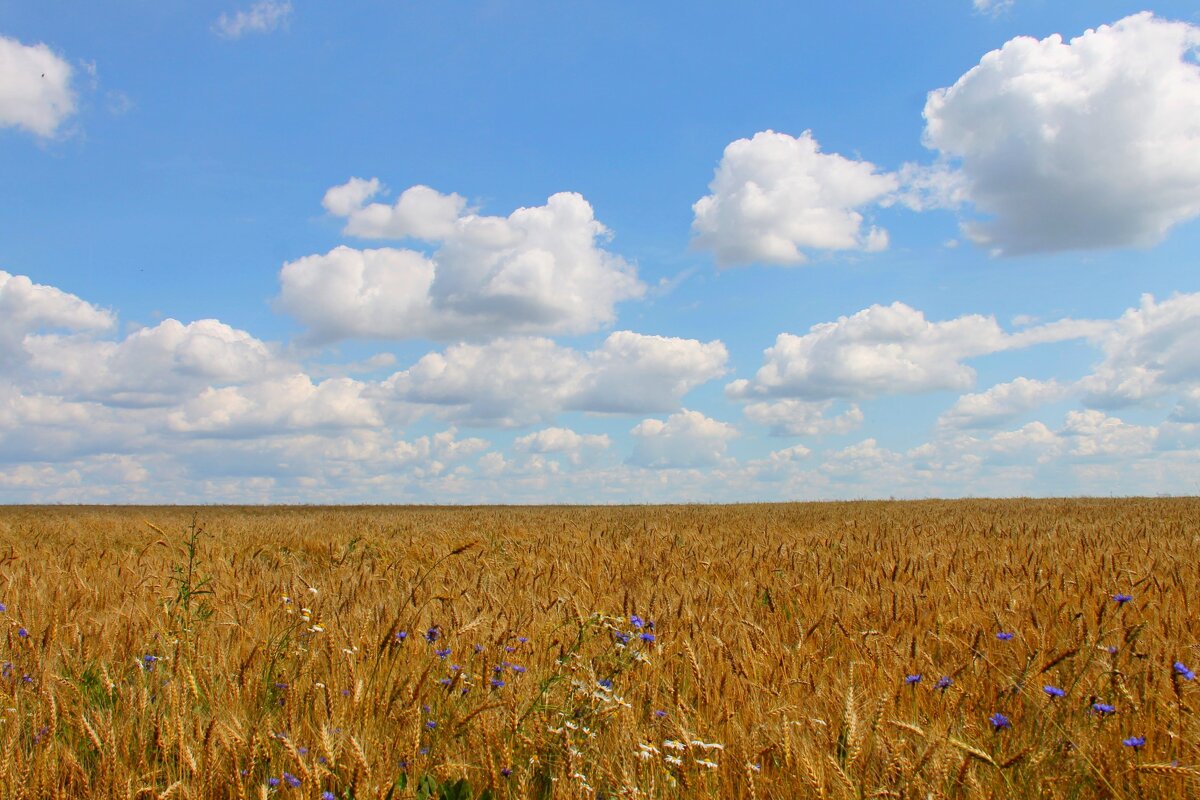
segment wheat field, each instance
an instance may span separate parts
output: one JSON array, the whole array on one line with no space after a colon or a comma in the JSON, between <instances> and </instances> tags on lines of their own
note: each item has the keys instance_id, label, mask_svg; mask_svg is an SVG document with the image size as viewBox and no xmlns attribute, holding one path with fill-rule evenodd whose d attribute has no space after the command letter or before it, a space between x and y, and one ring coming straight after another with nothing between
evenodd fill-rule
<instances>
[{"instance_id":1,"label":"wheat field","mask_svg":"<svg viewBox=\"0 0 1200 800\"><path fill-rule=\"evenodd\" d=\"M669 507L0 508L0 797L158 798L891 797L1179 798L1200 796L1200 688L1192 677L1200 654L1200 500L1188 499L881 502Z\"/></svg>"}]
</instances>

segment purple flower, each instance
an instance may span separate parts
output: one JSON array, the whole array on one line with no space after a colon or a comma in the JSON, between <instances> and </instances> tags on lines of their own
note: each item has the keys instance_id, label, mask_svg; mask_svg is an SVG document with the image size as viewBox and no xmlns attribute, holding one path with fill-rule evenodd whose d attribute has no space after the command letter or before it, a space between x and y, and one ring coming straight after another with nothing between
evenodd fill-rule
<instances>
[{"instance_id":1,"label":"purple flower","mask_svg":"<svg viewBox=\"0 0 1200 800\"><path fill-rule=\"evenodd\" d=\"M482 644L475 644L474 647L474 651L475 653L479 653L483 652L485 648Z\"/></svg>"},{"instance_id":2,"label":"purple flower","mask_svg":"<svg viewBox=\"0 0 1200 800\"><path fill-rule=\"evenodd\" d=\"M643 642L651 643L656 641L656 637L653 633L643 632L639 637Z\"/></svg>"},{"instance_id":3,"label":"purple flower","mask_svg":"<svg viewBox=\"0 0 1200 800\"><path fill-rule=\"evenodd\" d=\"M501 768L500 773L502 776L506 778L512 775L512 769L506 766Z\"/></svg>"},{"instance_id":4,"label":"purple flower","mask_svg":"<svg viewBox=\"0 0 1200 800\"><path fill-rule=\"evenodd\" d=\"M437 722L433 720L428 720L425 724L426 728L432 730L437 728Z\"/></svg>"},{"instance_id":5,"label":"purple flower","mask_svg":"<svg viewBox=\"0 0 1200 800\"><path fill-rule=\"evenodd\" d=\"M505 651L511 653L515 651L516 647L510 645L506 645L504 648Z\"/></svg>"},{"instance_id":6,"label":"purple flower","mask_svg":"<svg viewBox=\"0 0 1200 800\"><path fill-rule=\"evenodd\" d=\"M661 719L667 717L667 712L664 710L654 710L654 717Z\"/></svg>"},{"instance_id":7,"label":"purple flower","mask_svg":"<svg viewBox=\"0 0 1200 800\"><path fill-rule=\"evenodd\" d=\"M1123 593L1119 593L1112 596L1112 598L1119 606L1123 606L1125 603L1129 602L1133 599L1132 595L1127 594Z\"/></svg>"},{"instance_id":8,"label":"purple flower","mask_svg":"<svg viewBox=\"0 0 1200 800\"><path fill-rule=\"evenodd\" d=\"M7 611L7 607L5 603L0 602L0 613L6 612Z\"/></svg>"},{"instance_id":9,"label":"purple flower","mask_svg":"<svg viewBox=\"0 0 1200 800\"><path fill-rule=\"evenodd\" d=\"M1043 690L1051 699L1063 697L1067 693L1062 689L1052 685L1043 685Z\"/></svg>"},{"instance_id":10,"label":"purple flower","mask_svg":"<svg viewBox=\"0 0 1200 800\"><path fill-rule=\"evenodd\" d=\"M396 633L395 636L396 640L402 642L406 640L408 636L407 631L401 630Z\"/></svg>"},{"instance_id":11,"label":"purple flower","mask_svg":"<svg viewBox=\"0 0 1200 800\"><path fill-rule=\"evenodd\" d=\"M517 640L520 644L524 644L528 642L528 638L524 636L519 636L518 635Z\"/></svg>"},{"instance_id":12,"label":"purple flower","mask_svg":"<svg viewBox=\"0 0 1200 800\"><path fill-rule=\"evenodd\" d=\"M439 679L438 683L444 686L448 686L452 683L452 679L448 677L444 677Z\"/></svg>"},{"instance_id":13,"label":"purple flower","mask_svg":"<svg viewBox=\"0 0 1200 800\"><path fill-rule=\"evenodd\" d=\"M1109 715L1115 713L1115 707L1109 704L1097 702L1092 705L1091 707L1094 712L1102 716Z\"/></svg>"},{"instance_id":14,"label":"purple flower","mask_svg":"<svg viewBox=\"0 0 1200 800\"><path fill-rule=\"evenodd\" d=\"M428 643L432 643L438 640L440 633L439 629L435 626L428 629L425 634L425 638Z\"/></svg>"},{"instance_id":15,"label":"purple flower","mask_svg":"<svg viewBox=\"0 0 1200 800\"><path fill-rule=\"evenodd\" d=\"M1134 736L1121 740L1124 746L1133 748L1134 750L1138 750L1144 746L1146 741L1144 736Z\"/></svg>"},{"instance_id":16,"label":"purple flower","mask_svg":"<svg viewBox=\"0 0 1200 800\"><path fill-rule=\"evenodd\" d=\"M614 631L613 634L616 639L622 644L628 644L631 638L631 634L626 633L619 631Z\"/></svg>"},{"instance_id":17,"label":"purple flower","mask_svg":"<svg viewBox=\"0 0 1200 800\"><path fill-rule=\"evenodd\" d=\"M526 668L524 666L515 664L511 666L512 672L519 674L523 674L526 672Z\"/></svg>"},{"instance_id":18,"label":"purple flower","mask_svg":"<svg viewBox=\"0 0 1200 800\"><path fill-rule=\"evenodd\" d=\"M435 655L444 660L449 656L452 652L450 648L441 649L435 650Z\"/></svg>"},{"instance_id":19,"label":"purple flower","mask_svg":"<svg viewBox=\"0 0 1200 800\"><path fill-rule=\"evenodd\" d=\"M994 729L997 731L1011 727L1011 722L1006 716L999 712L996 712L988 718Z\"/></svg>"},{"instance_id":20,"label":"purple flower","mask_svg":"<svg viewBox=\"0 0 1200 800\"><path fill-rule=\"evenodd\" d=\"M1105 647L1105 651L1110 655L1115 655L1118 651L1118 647L1110 645Z\"/></svg>"},{"instance_id":21,"label":"purple flower","mask_svg":"<svg viewBox=\"0 0 1200 800\"><path fill-rule=\"evenodd\" d=\"M1001 631L1002 632L997 632L995 636L998 640L1005 641L1011 640L1015 634L1011 632L1007 632Z\"/></svg>"},{"instance_id":22,"label":"purple flower","mask_svg":"<svg viewBox=\"0 0 1200 800\"><path fill-rule=\"evenodd\" d=\"M29 634L26 628L20 627L17 633L20 638L28 638Z\"/></svg>"},{"instance_id":23,"label":"purple flower","mask_svg":"<svg viewBox=\"0 0 1200 800\"><path fill-rule=\"evenodd\" d=\"M919 674L912 674L906 675L905 679L905 683L909 685L914 685L919 683L922 679L922 675L918 673Z\"/></svg>"},{"instance_id":24,"label":"purple flower","mask_svg":"<svg viewBox=\"0 0 1200 800\"><path fill-rule=\"evenodd\" d=\"M336 800L336 795L331 791L327 790L322 792L321 796L321 800Z\"/></svg>"},{"instance_id":25,"label":"purple flower","mask_svg":"<svg viewBox=\"0 0 1200 800\"><path fill-rule=\"evenodd\" d=\"M636 615L631 615L630 620L631 625L635 628L639 629L645 626L645 622L640 616Z\"/></svg>"},{"instance_id":26,"label":"purple flower","mask_svg":"<svg viewBox=\"0 0 1200 800\"><path fill-rule=\"evenodd\" d=\"M502 688L505 686L505 682L498 678L493 678L490 682L491 688Z\"/></svg>"},{"instance_id":27,"label":"purple flower","mask_svg":"<svg viewBox=\"0 0 1200 800\"><path fill-rule=\"evenodd\" d=\"M1177 661L1173 665L1175 672L1186 680L1191 681L1195 679L1195 676L1192 670L1191 670L1181 662Z\"/></svg>"},{"instance_id":28,"label":"purple flower","mask_svg":"<svg viewBox=\"0 0 1200 800\"><path fill-rule=\"evenodd\" d=\"M602 679L598 681L598 685L606 689L611 690L613 686L613 681L610 679Z\"/></svg>"},{"instance_id":29,"label":"purple flower","mask_svg":"<svg viewBox=\"0 0 1200 800\"><path fill-rule=\"evenodd\" d=\"M300 778L288 772L283 772L283 780L289 787L296 788L300 786L302 782Z\"/></svg>"},{"instance_id":30,"label":"purple flower","mask_svg":"<svg viewBox=\"0 0 1200 800\"><path fill-rule=\"evenodd\" d=\"M943 691L947 689L953 684L953 680L947 676L942 676L935 684L935 689Z\"/></svg>"},{"instance_id":31,"label":"purple flower","mask_svg":"<svg viewBox=\"0 0 1200 800\"><path fill-rule=\"evenodd\" d=\"M268 777L267 781L267 785L272 788L278 787L280 783L280 779L275 777Z\"/></svg>"}]
</instances>

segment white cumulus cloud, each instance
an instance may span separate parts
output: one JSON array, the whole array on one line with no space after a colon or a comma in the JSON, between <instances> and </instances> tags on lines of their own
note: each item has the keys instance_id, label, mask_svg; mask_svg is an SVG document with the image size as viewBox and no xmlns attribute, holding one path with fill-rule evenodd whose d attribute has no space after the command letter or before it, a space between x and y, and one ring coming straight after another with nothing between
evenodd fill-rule
<instances>
[{"instance_id":1,"label":"white cumulus cloud","mask_svg":"<svg viewBox=\"0 0 1200 800\"><path fill-rule=\"evenodd\" d=\"M87 331L102 331L111 328L116 323L112 314L58 288L34 283L28 276L10 274L0 269L0 366L11 366L29 359L25 337L46 330Z\"/></svg>"},{"instance_id":2,"label":"white cumulus cloud","mask_svg":"<svg viewBox=\"0 0 1200 800\"><path fill-rule=\"evenodd\" d=\"M976 243L1007 254L1152 245L1162 239L1173 226L1200 215L1200 66L1195 57L1200 44L1200 26L1161 19L1146 11L1089 31L1066 42L1058 33L1041 40L1020 36L987 54L952 86L931 92L926 102L924 141L947 162L958 165L969 201L984 218L966 223L963 230Z\"/></svg>"},{"instance_id":3,"label":"white cumulus cloud","mask_svg":"<svg viewBox=\"0 0 1200 800\"><path fill-rule=\"evenodd\" d=\"M71 86L72 68L65 60L56 54L45 44L25 45L15 39L0 36L0 127L18 127L41 137L52 137L76 109L75 96Z\"/></svg>"},{"instance_id":4,"label":"white cumulus cloud","mask_svg":"<svg viewBox=\"0 0 1200 800\"><path fill-rule=\"evenodd\" d=\"M746 418L758 424L769 426L771 434L775 436L817 436L829 434L844 434L861 426L864 416L859 407L852 404L843 412L834 416L829 416L835 401L808 401L788 398L779 400L748 403L743 410Z\"/></svg>"},{"instance_id":5,"label":"white cumulus cloud","mask_svg":"<svg viewBox=\"0 0 1200 800\"><path fill-rule=\"evenodd\" d=\"M711 193L694 203L694 246L712 250L720 267L757 263L791 265L805 263L808 250L883 250L888 245L887 231L866 225L860 209L883 200L898 188L896 176L878 172L873 164L822 151L809 130L796 137L768 130L728 144L710 186Z\"/></svg>"},{"instance_id":6,"label":"white cumulus cloud","mask_svg":"<svg viewBox=\"0 0 1200 800\"><path fill-rule=\"evenodd\" d=\"M683 409L665 420L645 419L631 430L636 442L628 463L635 465L656 468L698 467L715 464L724 457L728 442L737 436L737 430L731 425L707 417L700 412Z\"/></svg>"},{"instance_id":7,"label":"white cumulus cloud","mask_svg":"<svg viewBox=\"0 0 1200 800\"><path fill-rule=\"evenodd\" d=\"M348 218L347 231L361 236L422 238L439 244L431 257L412 250L390 248L359 250L343 246L285 264L280 273L281 292L276 305L306 325L311 339L324 342L350 338L406 339L417 338L448 339L519 334L561 334L586 332L614 322L616 303L640 297L646 292L632 265L599 245L610 235L582 196L572 193L553 194L543 206L516 209L507 218L463 213L464 203L457 195L442 195L425 187L412 187L393 205L363 204L380 190L377 180L355 179L326 193L325 208Z\"/></svg>"},{"instance_id":8,"label":"white cumulus cloud","mask_svg":"<svg viewBox=\"0 0 1200 800\"><path fill-rule=\"evenodd\" d=\"M939 424L948 428L990 428L1006 423L1031 410L1066 397L1071 389L1054 380L1042 381L1018 377L1012 381L996 385L983 392L963 395L939 419Z\"/></svg>"}]
</instances>

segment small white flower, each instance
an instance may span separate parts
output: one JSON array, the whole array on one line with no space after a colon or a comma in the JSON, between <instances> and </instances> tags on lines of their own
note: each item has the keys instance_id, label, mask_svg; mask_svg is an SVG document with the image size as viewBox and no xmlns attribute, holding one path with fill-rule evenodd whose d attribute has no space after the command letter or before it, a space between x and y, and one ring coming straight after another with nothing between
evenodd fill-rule
<instances>
[{"instance_id":1,"label":"small white flower","mask_svg":"<svg viewBox=\"0 0 1200 800\"><path fill-rule=\"evenodd\" d=\"M687 745L677 740L668 739L663 741L663 747L674 750L681 751L686 749Z\"/></svg>"},{"instance_id":2,"label":"small white flower","mask_svg":"<svg viewBox=\"0 0 1200 800\"><path fill-rule=\"evenodd\" d=\"M681 766L683 762L681 758L675 756L665 755L665 761L670 764L678 766Z\"/></svg>"},{"instance_id":3,"label":"small white flower","mask_svg":"<svg viewBox=\"0 0 1200 800\"><path fill-rule=\"evenodd\" d=\"M699 759L695 762L699 765L709 769L714 769L718 768L718 764L709 760Z\"/></svg>"}]
</instances>

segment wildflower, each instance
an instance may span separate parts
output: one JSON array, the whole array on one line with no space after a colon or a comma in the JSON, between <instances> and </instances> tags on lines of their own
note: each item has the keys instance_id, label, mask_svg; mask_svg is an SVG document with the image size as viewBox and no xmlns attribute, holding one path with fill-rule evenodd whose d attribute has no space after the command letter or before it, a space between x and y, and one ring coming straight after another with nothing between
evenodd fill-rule
<instances>
[{"instance_id":1,"label":"wildflower","mask_svg":"<svg viewBox=\"0 0 1200 800\"><path fill-rule=\"evenodd\" d=\"M953 680L947 676L943 676L935 683L934 688L938 690L944 691L950 687L953 683Z\"/></svg>"},{"instance_id":2,"label":"wildflower","mask_svg":"<svg viewBox=\"0 0 1200 800\"><path fill-rule=\"evenodd\" d=\"M401 630L396 633L395 636L396 640L402 642L406 640L408 636L407 631Z\"/></svg>"},{"instance_id":3,"label":"wildflower","mask_svg":"<svg viewBox=\"0 0 1200 800\"><path fill-rule=\"evenodd\" d=\"M437 723L433 720L429 720L424 724L428 729L432 730L437 728Z\"/></svg>"},{"instance_id":4,"label":"wildflower","mask_svg":"<svg viewBox=\"0 0 1200 800\"><path fill-rule=\"evenodd\" d=\"M450 648L435 650L435 655L444 660L449 656L452 652Z\"/></svg>"},{"instance_id":5,"label":"wildflower","mask_svg":"<svg viewBox=\"0 0 1200 800\"><path fill-rule=\"evenodd\" d=\"M482 653L485 648L482 644L474 644L474 653Z\"/></svg>"},{"instance_id":6,"label":"wildflower","mask_svg":"<svg viewBox=\"0 0 1200 800\"><path fill-rule=\"evenodd\" d=\"M1043 690L1051 699L1058 698L1065 696L1065 691L1058 687L1051 685L1043 685Z\"/></svg>"},{"instance_id":7,"label":"wildflower","mask_svg":"<svg viewBox=\"0 0 1200 800\"><path fill-rule=\"evenodd\" d=\"M300 778L288 772L283 772L283 781L291 788L296 788L300 786L302 782Z\"/></svg>"},{"instance_id":8,"label":"wildflower","mask_svg":"<svg viewBox=\"0 0 1200 800\"><path fill-rule=\"evenodd\" d=\"M462 670L462 669L461 665L457 664L451 664L450 666L450 670L454 672L458 672Z\"/></svg>"},{"instance_id":9,"label":"wildflower","mask_svg":"<svg viewBox=\"0 0 1200 800\"><path fill-rule=\"evenodd\" d=\"M526 672L526 668L521 665L513 664L511 667L512 672L518 674L523 674Z\"/></svg>"},{"instance_id":10,"label":"wildflower","mask_svg":"<svg viewBox=\"0 0 1200 800\"><path fill-rule=\"evenodd\" d=\"M418 751L419 755L428 755L430 751L430 748L426 746L427 747L420 747Z\"/></svg>"},{"instance_id":11,"label":"wildflower","mask_svg":"<svg viewBox=\"0 0 1200 800\"><path fill-rule=\"evenodd\" d=\"M452 683L452 679L448 677L442 677L438 682L443 686L448 686Z\"/></svg>"},{"instance_id":12,"label":"wildflower","mask_svg":"<svg viewBox=\"0 0 1200 800\"><path fill-rule=\"evenodd\" d=\"M613 683L611 679L602 679L598 681L598 685L604 688L604 689L611 690L613 686Z\"/></svg>"},{"instance_id":13,"label":"wildflower","mask_svg":"<svg viewBox=\"0 0 1200 800\"><path fill-rule=\"evenodd\" d=\"M681 758L674 756L667 755L663 759L668 763L677 766L681 766L683 762Z\"/></svg>"},{"instance_id":14,"label":"wildflower","mask_svg":"<svg viewBox=\"0 0 1200 800\"><path fill-rule=\"evenodd\" d=\"M0 613L6 612L7 611L7 607L5 603L0 602Z\"/></svg>"},{"instance_id":15,"label":"wildflower","mask_svg":"<svg viewBox=\"0 0 1200 800\"><path fill-rule=\"evenodd\" d=\"M1195 673L1181 662L1177 661L1173 664L1174 672L1189 681L1195 680Z\"/></svg>"},{"instance_id":16,"label":"wildflower","mask_svg":"<svg viewBox=\"0 0 1200 800\"><path fill-rule=\"evenodd\" d=\"M1143 747L1146 741L1144 736L1133 736L1122 740L1123 745L1132 748L1136 751Z\"/></svg>"},{"instance_id":17,"label":"wildflower","mask_svg":"<svg viewBox=\"0 0 1200 800\"><path fill-rule=\"evenodd\" d=\"M640 629L645 626L645 621L637 615L631 615L630 620L631 625L635 628Z\"/></svg>"},{"instance_id":18,"label":"wildflower","mask_svg":"<svg viewBox=\"0 0 1200 800\"><path fill-rule=\"evenodd\" d=\"M996 637L998 640L1005 641L1011 640L1015 634L1011 632L1006 632L1002 631L996 633Z\"/></svg>"},{"instance_id":19,"label":"wildflower","mask_svg":"<svg viewBox=\"0 0 1200 800\"><path fill-rule=\"evenodd\" d=\"M297 752L302 756L307 755L309 751L307 747L302 746L297 748Z\"/></svg>"},{"instance_id":20,"label":"wildflower","mask_svg":"<svg viewBox=\"0 0 1200 800\"><path fill-rule=\"evenodd\" d=\"M491 688L502 688L506 685L504 681L498 678L493 678L490 682Z\"/></svg>"},{"instance_id":21,"label":"wildflower","mask_svg":"<svg viewBox=\"0 0 1200 800\"><path fill-rule=\"evenodd\" d=\"M1115 713L1115 707L1109 704L1095 702L1091 707L1094 712L1102 716L1109 715Z\"/></svg>"},{"instance_id":22,"label":"wildflower","mask_svg":"<svg viewBox=\"0 0 1200 800\"><path fill-rule=\"evenodd\" d=\"M510 653L515 652L516 648L515 646L507 645L504 647L505 651Z\"/></svg>"},{"instance_id":23,"label":"wildflower","mask_svg":"<svg viewBox=\"0 0 1200 800\"><path fill-rule=\"evenodd\" d=\"M336 795L331 791L327 790L322 792L321 796L321 800L336 800Z\"/></svg>"},{"instance_id":24,"label":"wildflower","mask_svg":"<svg viewBox=\"0 0 1200 800\"><path fill-rule=\"evenodd\" d=\"M614 638L618 640L621 645L628 644L631 639L631 634L626 633L619 631L613 631Z\"/></svg>"},{"instance_id":25,"label":"wildflower","mask_svg":"<svg viewBox=\"0 0 1200 800\"><path fill-rule=\"evenodd\" d=\"M699 765L709 769L716 769L719 765L715 762L709 760L703 759L697 759L696 762Z\"/></svg>"},{"instance_id":26,"label":"wildflower","mask_svg":"<svg viewBox=\"0 0 1200 800\"><path fill-rule=\"evenodd\" d=\"M666 739L663 743L663 747L669 749L681 751L686 749L686 745L682 742L676 740Z\"/></svg>"},{"instance_id":27,"label":"wildflower","mask_svg":"<svg viewBox=\"0 0 1200 800\"><path fill-rule=\"evenodd\" d=\"M428 629L425 634L426 641L431 644L438 640L440 633L439 629L435 626Z\"/></svg>"},{"instance_id":28,"label":"wildflower","mask_svg":"<svg viewBox=\"0 0 1200 800\"><path fill-rule=\"evenodd\" d=\"M996 712L988 718L993 727L993 729L997 731L1011 727L1011 722L1006 716L999 712Z\"/></svg>"},{"instance_id":29,"label":"wildflower","mask_svg":"<svg viewBox=\"0 0 1200 800\"><path fill-rule=\"evenodd\" d=\"M512 775L512 769L506 766L501 768L500 774L506 778Z\"/></svg>"},{"instance_id":30,"label":"wildflower","mask_svg":"<svg viewBox=\"0 0 1200 800\"><path fill-rule=\"evenodd\" d=\"M746 768L752 771L757 773L761 772L761 765L756 763L746 762Z\"/></svg>"},{"instance_id":31,"label":"wildflower","mask_svg":"<svg viewBox=\"0 0 1200 800\"><path fill-rule=\"evenodd\" d=\"M651 643L656 641L656 636L653 634L647 632L643 632L639 637L643 642Z\"/></svg>"},{"instance_id":32,"label":"wildflower","mask_svg":"<svg viewBox=\"0 0 1200 800\"><path fill-rule=\"evenodd\" d=\"M1118 606L1122 606L1133 599L1131 595L1123 593L1119 593L1111 597L1118 605Z\"/></svg>"},{"instance_id":33,"label":"wildflower","mask_svg":"<svg viewBox=\"0 0 1200 800\"><path fill-rule=\"evenodd\" d=\"M518 643L523 644L527 643L528 642L528 638L524 636L518 636L517 639Z\"/></svg>"},{"instance_id":34,"label":"wildflower","mask_svg":"<svg viewBox=\"0 0 1200 800\"><path fill-rule=\"evenodd\" d=\"M664 710L655 710L653 713L656 718L661 719L667 717L667 712Z\"/></svg>"},{"instance_id":35,"label":"wildflower","mask_svg":"<svg viewBox=\"0 0 1200 800\"><path fill-rule=\"evenodd\" d=\"M919 674L914 674L906 675L905 679L905 683L910 685L914 685L920 683L923 675Z\"/></svg>"},{"instance_id":36,"label":"wildflower","mask_svg":"<svg viewBox=\"0 0 1200 800\"><path fill-rule=\"evenodd\" d=\"M26 628L20 627L17 633L20 638L28 638L29 634Z\"/></svg>"},{"instance_id":37,"label":"wildflower","mask_svg":"<svg viewBox=\"0 0 1200 800\"><path fill-rule=\"evenodd\" d=\"M267 781L267 785L272 788L278 787L280 783L280 779L275 777L268 777Z\"/></svg>"},{"instance_id":38,"label":"wildflower","mask_svg":"<svg viewBox=\"0 0 1200 800\"><path fill-rule=\"evenodd\" d=\"M1110 655L1115 655L1118 651L1118 647L1110 645L1104 648L1106 652Z\"/></svg>"}]
</instances>

